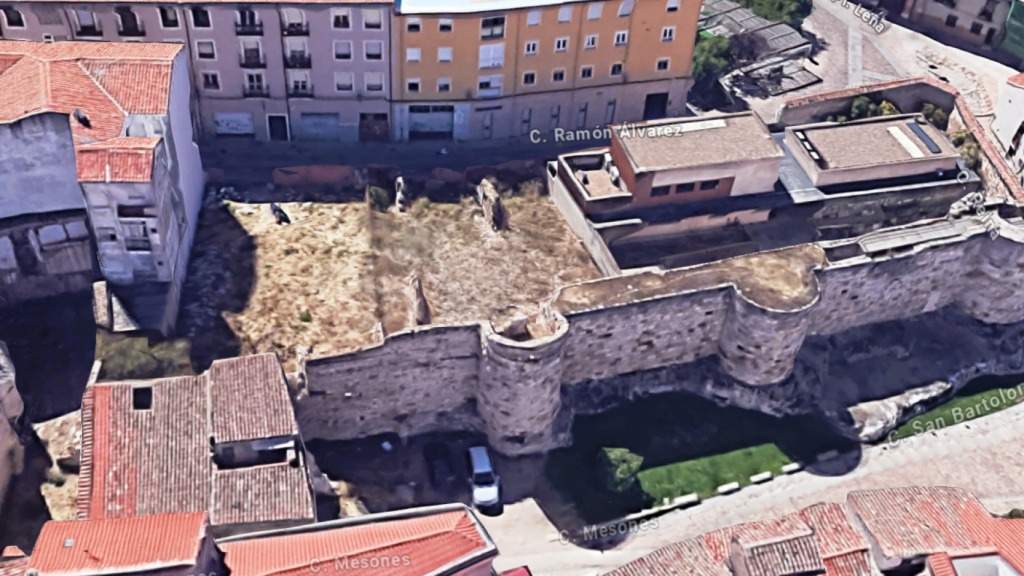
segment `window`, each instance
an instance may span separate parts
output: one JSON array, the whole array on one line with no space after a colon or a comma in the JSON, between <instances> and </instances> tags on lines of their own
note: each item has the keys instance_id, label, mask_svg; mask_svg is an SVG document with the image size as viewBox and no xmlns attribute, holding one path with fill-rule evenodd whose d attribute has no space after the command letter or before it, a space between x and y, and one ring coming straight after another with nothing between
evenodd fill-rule
<instances>
[{"instance_id":1,"label":"window","mask_svg":"<svg viewBox=\"0 0 1024 576\"><path fill-rule=\"evenodd\" d=\"M364 81L366 90L370 92L378 92L383 91L384 74L381 72L366 72L364 75Z\"/></svg>"},{"instance_id":2,"label":"window","mask_svg":"<svg viewBox=\"0 0 1024 576\"><path fill-rule=\"evenodd\" d=\"M695 190L695 183L687 183L681 184L676 185L675 193L682 193L691 192Z\"/></svg>"},{"instance_id":3,"label":"window","mask_svg":"<svg viewBox=\"0 0 1024 576\"><path fill-rule=\"evenodd\" d=\"M347 8L332 8L332 27L335 29L351 29L351 11Z\"/></svg>"},{"instance_id":4,"label":"window","mask_svg":"<svg viewBox=\"0 0 1024 576\"><path fill-rule=\"evenodd\" d=\"M195 7L191 9L192 23L194 28L211 28L211 21L209 13L205 8Z\"/></svg>"},{"instance_id":5,"label":"window","mask_svg":"<svg viewBox=\"0 0 1024 576\"><path fill-rule=\"evenodd\" d=\"M439 78L437 82L437 91L440 93L447 93L451 91L451 78Z\"/></svg>"},{"instance_id":6,"label":"window","mask_svg":"<svg viewBox=\"0 0 1024 576\"><path fill-rule=\"evenodd\" d=\"M407 79L407 91L411 93L418 93L420 90L420 79L418 78Z\"/></svg>"},{"instance_id":7,"label":"window","mask_svg":"<svg viewBox=\"0 0 1024 576\"><path fill-rule=\"evenodd\" d=\"M132 388L132 401L134 410L148 410L152 408L153 398L153 389L149 386L141 386Z\"/></svg>"},{"instance_id":8,"label":"window","mask_svg":"<svg viewBox=\"0 0 1024 576\"><path fill-rule=\"evenodd\" d=\"M258 25L258 19L256 13L251 9L243 8L237 10L237 16L236 21L240 26L251 27Z\"/></svg>"},{"instance_id":9,"label":"window","mask_svg":"<svg viewBox=\"0 0 1024 576\"><path fill-rule=\"evenodd\" d=\"M680 0L667 0L667 12L675 12L679 10Z\"/></svg>"},{"instance_id":10,"label":"window","mask_svg":"<svg viewBox=\"0 0 1024 576\"><path fill-rule=\"evenodd\" d=\"M537 54L539 42L536 40L532 40L525 43L525 47L524 54L527 55L533 55Z\"/></svg>"},{"instance_id":11,"label":"window","mask_svg":"<svg viewBox=\"0 0 1024 576\"><path fill-rule=\"evenodd\" d=\"M366 60L382 60L383 48L383 44L379 41L369 41L364 43L364 56Z\"/></svg>"},{"instance_id":12,"label":"window","mask_svg":"<svg viewBox=\"0 0 1024 576\"><path fill-rule=\"evenodd\" d=\"M587 119L587 111L588 107L587 103L581 103L578 108L577 121L577 128L585 128Z\"/></svg>"},{"instance_id":13,"label":"window","mask_svg":"<svg viewBox=\"0 0 1024 576\"><path fill-rule=\"evenodd\" d=\"M530 130L532 113L532 109L528 108L523 108L521 116L521 134L527 134Z\"/></svg>"},{"instance_id":14,"label":"window","mask_svg":"<svg viewBox=\"0 0 1024 576\"><path fill-rule=\"evenodd\" d=\"M659 197L668 195L670 191L671 186L658 186L652 188L650 195L652 197Z\"/></svg>"},{"instance_id":15,"label":"window","mask_svg":"<svg viewBox=\"0 0 1024 576\"><path fill-rule=\"evenodd\" d=\"M382 22L381 11L378 9L362 9L363 27L365 29L382 29Z\"/></svg>"},{"instance_id":16,"label":"window","mask_svg":"<svg viewBox=\"0 0 1024 576\"><path fill-rule=\"evenodd\" d=\"M176 8L172 7L159 7L159 11L161 26L166 29L176 29L180 27L180 25Z\"/></svg>"},{"instance_id":17,"label":"window","mask_svg":"<svg viewBox=\"0 0 1024 576\"><path fill-rule=\"evenodd\" d=\"M86 10L74 10L75 16L79 27L78 34L84 36L96 36L101 35L94 13Z\"/></svg>"},{"instance_id":18,"label":"window","mask_svg":"<svg viewBox=\"0 0 1024 576\"><path fill-rule=\"evenodd\" d=\"M571 21L572 17L573 9L574 8L570 5L566 6L562 6L559 10L558 18L558 22L562 23Z\"/></svg>"},{"instance_id":19,"label":"window","mask_svg":"<svg viewBox=\"0 0 1024 576\"><path fill-rule=\"evenodd\" d=\"M289 82L291 88L294 93L302 93L310 91L310 79L309 72L304 70L288 70Z\"/></svg>"},{"instance_id":20,"label":"window","mask_svg":"<svg viewBox=\"0 0 1024 576\"><path fill-rule=\"evenodd\" d=\"M541 16L542 12L539 10L533 10L528 13L526 22L528 26L535 26L541 24Z\"/></svg>"},{"instance_id":21,"label":"window","mask_svg":"<svg viewBox=\"0 0 1024 576\"><path fill-rule=\"evenodd\" d=\"M505 17L501 16L502 17L483 18L481 26L481 40L489 40L500 39L504 37Z\"/></svg>"},{"instance_id":22,"label":"window","mask_svg":"<svg viewBox=\"0 0 1024 576\"><path fill-rule=\"evenodd\" d=\"M335 82L335 87L337 92L351 92L354 88L354 74L351 72L335 72L334 76Z\"/></svg>"},{"instance_id":23,"label":"window","mask_svg":"<svg viewBox=\"0 0 1024 576\"><path fill-rule=\"evenodd\" d=\"M564 69L558 69L553 71L552 80L555 82L560 82L564 81L565 72Z\"/></svg>"},{"instance_id":24,"label":"window","mask_svg":"<svg viewBox=\"0 0 1024 576\"><path fill-rule=\"evenodd\" d=\"M568 48L569 37L561 37L556 39L555 44L555 52L565 52Z\"/></svg>"},{"instance_id":25,"label":"window","mask_svg":"<svg viewBox=\"0 0 1024 576\"><path fill-rule=\"evenodd\" d=\"M615 111L616 105L616 100L612 99L607 102L606 109L606 113L604 123L607 124L612 124L614 120Z\"/></svg>"},{"instance_id":26,"label":"window","mask_svg":"<svg viewBox=\"0 0 1024 576\"><path fill-rule=\"evenodd\" d=\"M497 44L493 45L481 45L479 51L479 66L481 69L492 68L499 68L503 66L504 52L504 44Z\"/></svg>"},{"instance_id":27,"label":"window","mask_svg":"<svg viewBox=\"0 0 1024 576\"><path fill-rule=\"evenodd\" d=\"M630 15L633 8L634 0L623 0L620 5L618 13L618 17L625 17Z\"/></svg>"},{"instance_id":28,"label":"window","mask_svg":"<svg viewBox=\"0 0 1024 576\"><path fill-rule=\"evenodd\" d=\"M264 80L262 72L251 72L246 74L246 87L249 91L260 92L264 90Z\"/></svg>"},{"instance_id":29,"label":"window","mask_svg":"<svg viewBox=\"0 0 1024 576\"><path fill-rule=\"evenodd\" d=\"M213 90L220 90L219 73L217 72L202 72L203 87L204 89Z\"/></svg>"},{"instance_id":30,"label":"window","mask_svg":"<svg viewBox=\"0 0 1024 576\"><path fill-rule=\"evenodd\" d=\"M700 190L711 190L717 188L719 185L720 180L712 180L708 181L700 182Z\"/></svg>"},{"instance_id":31,"label":"window","mask_svg":"<svg viewBox=\"0 0 1024 576\"><path fill-rule=\"evenodd\" d=\"M352 45L351 41L334 41L334 52L336 60L352 60Z\"/></svg>"},{"instance_id":32,"label":"window","mask_svg":"<svg viewBox=\"0 0 1024 576\"><path fill-rule=\"evenodd\" d=\"M600 19L601 16L603 3L599 2L597 3L593 3L588 6L588 15L587 13L588 20L595 20Z\"/></svg>"},{"instance_id":33,"label":"window","mask_svg":"<svg viewBox=\"0 0 1024 576\"><path fill-rule=\"evenodd\" d=\"M4 6L2 9L7 28L24 28L25 24L23 16L20 11L10 6Z\"/></svg>"},{"instance_id":34,"label":"window","mask_svg":"<svg viewBox=\"0 0 1024 576\"><path fill-rule=\"evenodd\" d=\"M623 63L615 63L611 65L610 76L620 76L622 73Z\"/></svg>"},{"instance_id":35,"label":"window","mask_svg":"<svg viewBox=\"0 0 1024 576\"><path fill-rule=\"evenodd\" d=\"M976 22L974 23L973 23L970 29L971 34L978 35L980 35L983 29L983 24Z\"/></svg>"},{"instance_id":36,"label":"window","mask_svg":"<svg viewBox=\"0 0 1024 576\"><path fill-rule=\"evenodd\" d=\"M614 46L620 46L625 45L628 41L628 31L616 31L614 39Z\"/></svg>"},{"instance_id":37,"label":"window","mask_svg":"<svg viewBox=\"0 0 1024 576\"><path fill-rule=\"evenodd\" d=\"M552 106L551 110L550 119L550 128L553 129L560 125L560 105L557 104Z\"/></svg>"},{"instance_id":38,"label":"window","mask_svg":"<svg viewBox=\"0 0 1024 576\"><path fill-rule=\"evenodd\" d=\"M675 29L674 25L669 27L663 27L661 34L661 42L668 42L673 41L675 33Z\"/></svg>"},{"instance_id":39,"label":"window","mask_svg":"<svg viewBox=\"0 0 1024 576\"><path fill-rule=\"evenodd\" d=\"M594 49L597 47L598 35L596 34L592 34L585 37L585 46L584 44L585 49Z\"/></svg>"},{"instance_id":40,"label":"window","mask_svg":"<svg viewBox=\"0 0 1024 576\"><path fill-rule=\"evenodd\" d=\"M137 15L128 7L120 6L115 8L115 12L118 17L120 26L119 31L120 35L125 36L139 36L144 35L144 28Z\"/></svg>"},{"instance_id":41,"label":"window","mask_svg":"<svg viewBox=\"0 0 1024 576\"><path fill-rule=\"evenodd\" d=\"M669 58L662 58L657 60L656 67L656 71L667 71L669 68Z\"/></svg>"},{"instance_id":42,"label":"window","mask_svg":"<svg viewBox=\"0 0 1024 576\"><path fill-rule=\"evenodd\" d=\"M45 33L43 35L43 42L46 43L53 43L55 40L53 34Z\"/></svg>"},{"instance_id":43,"label":"window","mask_svg":"<svg viewBox=\"0 0 1024 576\"><path fill-rule=\"evenodd\" d=\"M410 18L406 23L407 32L414 33L420 32L421 28L421 20L418 18Z\"/></svg>"},{"instance_id":44,"label":"window","mask_svg":"<svg viewBox=\"0 0 1024 576\"><path fill-rule=\"evenodd\" d=\"M523 78L523 85L534 85L536 82L536 76L535 72L525 72Z\"/></svg>"},{"instance_id":45,"label":"window","mask_svg":"<svg viewBox=\"0 0 1024 576\"><path fill-rule=\"evenodd\" d=\"M439 22L439 32L448 33L452 32L453 26L453 21L450 19L441 19Z\"/></svg>"},{"instance_id":46,"label":"window","mask_svg":"<svg viewBox=\"0 0 1024 576\"><path fill-rule=\"evenodd\" d=\"M584 79L593 78L593 66L582 66L581 69L581 78Z\"/></svg>"},{"instance_id":47,"label":"window","mask_svg":"<svg viewBox=\"0 0 1024 576\"><path fill-rule=\"evenodd\" d=\"M491 75L489 76L480 76L478 80L478 97L486 97L501 96L502 90L502 75Z\"/></svg>"},{"instance_id":48,"label":"window","mask_svg":"<svg viewBox=\"0 0 1024 576\"><path fill-rule=\"evenodd\" d=\"M215 46L213 40L196 41L196 50L198 58L201 59L216 60Z\"/></svg>"},{"instance_id":49,"label":"window","mask_svg":"<svg viewBox=\"0 0 1024 576\"><path fill-rule=\"evenodd\" d=\"M419 62L421 55L421 48L407 48L407 62Z\"/></svg>"},{"instance_id":50,"label":"window","mask_svg":"<svg viewBox=\"0 0 1024 576\"><path fill-rule=\"evenodd\" d=\"M957 23L958 19L957 15L949 14L946 19L945 24L948 27L955 27Z\"/></svg>"},{"instance_id":51,"label":"window","mask_svg":"<svg viewBox=\"0 0 1024 576\"><path fill-rule=\"evenodd\" d=\"M450 47L439 47L437 52L438 62L451 62L453 58L453 49Z\"/></svg>"}]
</instances>

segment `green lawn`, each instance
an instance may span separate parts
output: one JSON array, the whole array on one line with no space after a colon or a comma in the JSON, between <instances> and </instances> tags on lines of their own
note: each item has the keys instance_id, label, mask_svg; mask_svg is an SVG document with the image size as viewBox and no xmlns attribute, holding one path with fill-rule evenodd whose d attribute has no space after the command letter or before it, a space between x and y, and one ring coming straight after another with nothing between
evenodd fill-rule
<instances>
[{"instance_id":1,"label":"green lawn","mask_svg":"<svg viewBox=\"0 0 1024 576\"><path fill-rule=\"evenodd\" d=\"M1006 378L996 378L992 379L979 379L979 384L966 387L956 396L948 402L912 419L884 439L887 441L896 440L932 431L994 413L1020 403L1024 398L1024 390L1019 383L1006 382Z\"/></svg>"},{"instance_id":2,"label":"green lawn","mask_svg":"<svg viewBox=\"0 0 1024 576\"><path fill-rule=\"evenodd\" d=\"M697 492L703 499L715 494L718 486L738 481L741 485L748 485L750 476L765 472L780 474L783 466L792 462L776 445L771 444L762 445L676 463L642 471L638 477L644 491L660 503L665 498L671 498Z\"/></svg>"}]
</instances>

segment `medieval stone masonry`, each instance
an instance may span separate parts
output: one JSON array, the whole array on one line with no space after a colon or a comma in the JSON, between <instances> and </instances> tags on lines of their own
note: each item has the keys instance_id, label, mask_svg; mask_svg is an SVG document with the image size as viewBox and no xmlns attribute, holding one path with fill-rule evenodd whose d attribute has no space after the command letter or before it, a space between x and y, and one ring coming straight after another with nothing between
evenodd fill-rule
<instances>
[{"instance_id":1,"label":"medieval stone masonry","mask_svg":"<svg viewBox=\"0 0 1024 576\"><path fill-rule=\"evenodd\" d=\"M989 215L953 221L935 220L882 231L851 240L809 244L682 269L622 276L562 287L543 308L550 334L519 343L499 335L489 323L418 327L388 336L382 344L337 356L309 360L306 366L307 389L298 402L298 420L308 437L346 439L387 432L406 436L438 429L483 429L495 449L510 455L542 452L568 444L572 407L562 404L574 385L617 375L685 363L716 355L724 372L747 386L769 386L784 381L793 371L794 359L806 336L832 334L867 324L902 319L954 305L967 314L986 323L1006 324L1024 321L1024 224ZM869 254L865 249L879 246L879 238L886 250Z\"/></svg>"}]
</instances>

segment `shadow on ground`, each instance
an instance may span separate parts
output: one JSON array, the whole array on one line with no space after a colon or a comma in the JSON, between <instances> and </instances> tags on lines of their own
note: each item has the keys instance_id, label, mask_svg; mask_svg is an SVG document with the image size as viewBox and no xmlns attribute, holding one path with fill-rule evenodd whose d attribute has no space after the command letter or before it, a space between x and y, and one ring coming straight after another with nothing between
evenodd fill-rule
<instances>
[{"instance_id":1,"label":"shadow on ground","mask_svg":"<svg viewBox=\"0 0 1024 576\"><path fill-rule=\"evenodd\" d=\"M17 546L23 551L30 554L44 524L52 518L40 488L48 479L47 473L53 463L38 436L29 427L22 439L23 445L21 473L13 476L6 492L0 500L0 549L9 546Z\"/></svg>"}]
</instances>

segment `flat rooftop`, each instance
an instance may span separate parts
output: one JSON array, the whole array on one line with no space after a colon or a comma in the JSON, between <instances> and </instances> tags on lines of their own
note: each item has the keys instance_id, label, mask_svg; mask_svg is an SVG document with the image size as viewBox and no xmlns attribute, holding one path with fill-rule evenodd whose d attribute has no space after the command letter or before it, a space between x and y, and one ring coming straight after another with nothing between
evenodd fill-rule
<instances>
[{"instance_id":1,"label":"flat rooftop","mask_svg":"<svg viewBox=\"0 0 1024 576\"><path fill-rule=\"evenodd\" d=\"M827 124L792 128L796 140L806 140L821 159L815 158L822 170L836 170L901 163L920 159L959 158L959 153L939 130L927 122L919 123L912 114L892 117L878 117L864 121L841 124ZM797 142L787 143L797 147Z\"/></svg>"},{"instance_id":2,"label":"flat rooftop","mask_svg":"<svg viewBox=\"0 0 1024 576\"><path fill-rule=\"evenodd\" d=\"M782 158L785 152L774 140L764 122L753 111L735 114L647 121L633 124L625 124L612 127L612 139L619 142L637 172L689 168L771 158Z\"/></svg>"}]
</instances>

